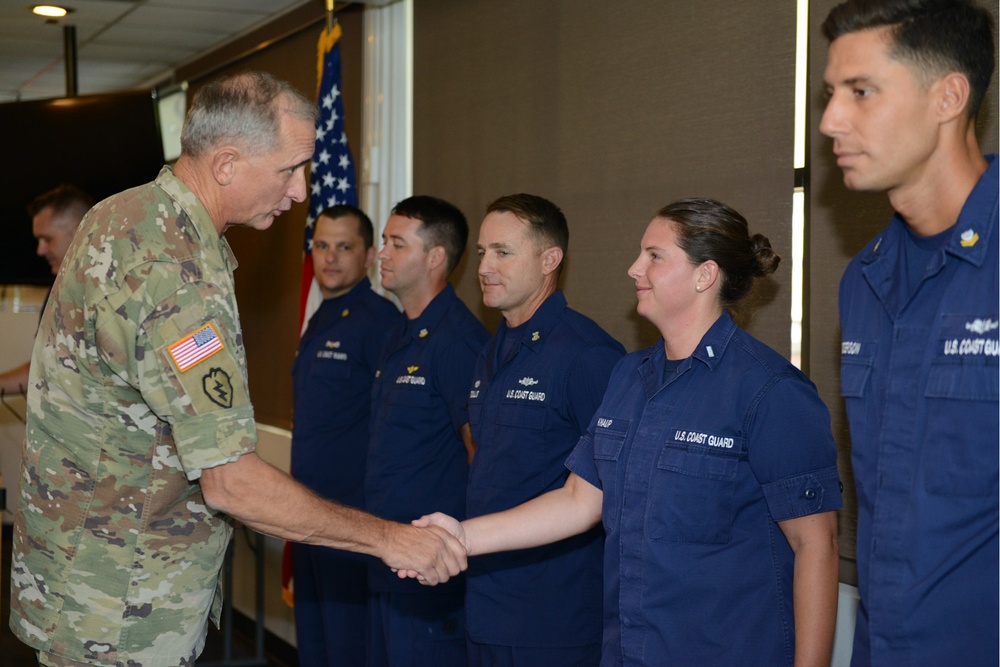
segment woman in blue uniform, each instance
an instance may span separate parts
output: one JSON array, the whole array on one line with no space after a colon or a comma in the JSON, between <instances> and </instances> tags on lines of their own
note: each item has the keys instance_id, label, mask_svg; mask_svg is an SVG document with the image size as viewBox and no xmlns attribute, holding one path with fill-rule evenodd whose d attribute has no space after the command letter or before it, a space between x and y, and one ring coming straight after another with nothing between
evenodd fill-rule
<instances>
[{"instance_id":1,"label":"woman in blue uniform","mask_svg":"<svg viewBox=\"0 0 1000 667\"><path fill-rule=\"evenodd\" d=\"M601 665L825 665L829 663L836 613L838 565L835 510L841 506L840 485L828 413L813 384L784 358L737 327L728 312L750 292L754 278L774 272L779 260L765 236L749 234L747 223L737 212L716 201L696 199L676 202L659 211L642 238L639 256L628 272L635 281L639 313L651 321L663 336L655 346L626 356L617 366L599 410L565 465L572 471L564 487L507 511L458 523L441 514L420 520L446 526L465 542L470 556L539 545L577 534L603 520L605 531L605 623Z\"/></svg>"}]
</instances>

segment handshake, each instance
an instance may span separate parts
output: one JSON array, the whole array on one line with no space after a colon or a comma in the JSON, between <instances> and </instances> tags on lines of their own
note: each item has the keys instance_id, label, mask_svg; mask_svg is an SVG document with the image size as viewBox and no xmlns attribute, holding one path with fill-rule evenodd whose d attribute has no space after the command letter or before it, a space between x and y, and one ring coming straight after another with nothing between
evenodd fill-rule
<instances>
[{"instance_id":1,"label":"handshake","mask_svg":"<svg viewBox=\"0 0 1000 667\"><path fill-rule=\"evenodd\" d=\"M469 552L465 532L461 523L450 516L440 513L434 513L413 521L411 526L396 523L381 558L401 578L414 578L426 585L435 585L443 583L466 569Z\"/></svg>"}]
</instances>

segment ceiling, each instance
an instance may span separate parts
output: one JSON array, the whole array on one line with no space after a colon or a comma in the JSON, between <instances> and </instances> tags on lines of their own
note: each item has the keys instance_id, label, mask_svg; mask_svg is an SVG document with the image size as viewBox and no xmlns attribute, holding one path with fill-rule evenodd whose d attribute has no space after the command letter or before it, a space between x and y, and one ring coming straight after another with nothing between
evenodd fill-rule
<instances>
[{"instance_id":1,"label":"ceiling","mask_svg":"<svg viewBox=\"0 0 1000 667\"><path fill-rule=\"evenodd\" d=\"M168 79L176 66L184 64L298 7L324 0L68 0L61 4L75 11L54 23L30 13L31 0L0 0L0 102L66 96L64 60L64 24L76 25L78 93L82 95L138 88L149 88Z\"/></svg>"}]
</instances>

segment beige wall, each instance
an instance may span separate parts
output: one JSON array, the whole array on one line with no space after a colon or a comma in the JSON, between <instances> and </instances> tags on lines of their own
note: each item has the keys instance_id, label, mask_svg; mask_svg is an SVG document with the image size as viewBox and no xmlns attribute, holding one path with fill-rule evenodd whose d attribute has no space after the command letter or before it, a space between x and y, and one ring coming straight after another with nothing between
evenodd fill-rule
<instances>
[{"instance_id":1,"label":"beige wall","mask_svg":"<svg viewBox=\"0 0 1000 667\"><path fill-rule=\"evenodd\" d=\"M789 348L789 278L794 76L794 3L770 0L742 4L719 0L697 2L652 0L610 3L599 0L516 0L500 3L483 0L437 0L415 3L414 126L414 193L438 195L456 203L470 219L473 249L485 206L499 195L523 191L547 197L562 207L570 223L570 245L563 285L571 305L593 318L632 351L653 343L659 334L635 313L634 285L625 272L635 258L643 229L657 209L678 198L700 196L717 198L744 212L754 230L766 234L787 263L764 287L765 299L750 330L787 355ZM471 250L453 281L460 295L493 329L499 316L482 308Z\"/></svg>"}]
</instances>

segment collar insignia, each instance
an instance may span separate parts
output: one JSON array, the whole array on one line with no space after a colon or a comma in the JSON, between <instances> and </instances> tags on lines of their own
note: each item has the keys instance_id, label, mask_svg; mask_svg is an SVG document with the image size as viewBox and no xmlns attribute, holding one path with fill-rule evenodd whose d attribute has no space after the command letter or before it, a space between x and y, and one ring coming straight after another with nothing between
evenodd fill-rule
<instances>
[{"instance_id":1,"label":"collar insignia","mask_svg":"<svg viewBox=\"0 0 1000 667\"><path fill-rule=\"evenodd\" d=\"M429 331L425 328L423 330L422 328L418 334L419 339L420 338L424 338L428 335Z\"/></svg>"},{"instance_id":2,"label":"collar insignia","mask_svg":"<svg viewBox=\"0 0 1000 667\"><path fill-rule=\"evenodd\" d=\"M536 342L541 339L540 338L540 331L536 331L532 333L531 342Z\"/></svg>"},{"instance_id":3,"label":"collar insignia","mask_svg":"<svg viewBox=\"0 0 1000 667\"><path fill-rule=\"evenodd\" d=\"M973 229L969 229L960 234L960 244L962 247L969 248L974 246L979 241L979 235Z\"/></svg>"},{"instance_id":4,"label":"collar insignia","mask_svg":"<svg viewBox=\"0 0 1000 667\"><path fill-rule=\"evenodd\" d=\"M348 308L346 308L342 311L341 316L342 318L346 318L349 314L350 312Z\"/></svg>"}]
</instances>

